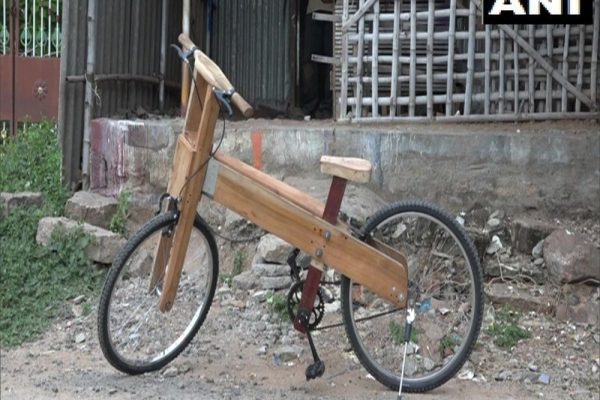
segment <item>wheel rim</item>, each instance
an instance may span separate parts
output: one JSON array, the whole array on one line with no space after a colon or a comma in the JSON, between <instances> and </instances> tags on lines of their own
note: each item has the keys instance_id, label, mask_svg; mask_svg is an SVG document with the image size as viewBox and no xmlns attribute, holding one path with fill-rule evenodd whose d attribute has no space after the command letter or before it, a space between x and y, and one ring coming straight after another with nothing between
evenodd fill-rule
<instances>
[{"instance_id":1,"label":"wheel rim","mask_svg":"<svg viewBox=\"0 0 600 400\"><path fill-rule=\"evenodd\" d=\"M161 313L158 307L162 283L162 277L158 280L156 285L150 289L150 277L156 248L164 227L159 228L142 240L126 260L117 277L110 296L107 315L107 330L110 347L118 359L130 366L147 367L165 362L174 357L194 334L210 301L214 262L209 241L199 230L194 227L184 261L181 278L173 308L169 312Z\"/></svg>"},{"instance_id":2,"label":"wheel rim","mask_svg":"<svg viewBox=\"0 0 600 400\"><path fill-rule=\"evenodd\" d=\"M406 358L404 384L408 386L415 385L427 385L454 373L458 370L471 350L471 346L478 329L475 323L479 310L475 280L467 252L455 234L436 218L424 213L412 211L396 214L386 219L370 230L369 234L403 252L407 259L409 284L409 299L416 301L417 314ZM396 310L366 289L351 284L347 300L350 307L350 322L356 334L355 340L359 355L370 373L383 375L386 382L398 386L404 348L405 310Z\"/></svg>"}]
</instances>

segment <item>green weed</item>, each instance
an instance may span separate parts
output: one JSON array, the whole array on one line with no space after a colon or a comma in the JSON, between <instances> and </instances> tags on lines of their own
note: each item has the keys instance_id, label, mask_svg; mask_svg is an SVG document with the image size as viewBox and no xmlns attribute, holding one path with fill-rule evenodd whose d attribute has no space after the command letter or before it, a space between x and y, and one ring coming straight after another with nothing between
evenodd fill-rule
<instances>
[{"instance_id":1,"label":"green weed","mask_svg":"<svg viewBox=\"0 0 600 400\"><path fill-rule=\"evenodd\" d=\"M404 325L399 324L394 321L390 321L388 326L390 335L393 341L396 345L400 345L404 343L404 337L405 333L404 332L405 328ZM414 343L418 343L418 337L423 331L413 325L411 333L410 341Z\"/></svg>"},{"instance_id":2,"label":"green weed","mask_svg":"<svg viewBox=\"0 0 600 400\"><path fill-rule=\"evenodd\" d=\"M518 325L520 315L509 306L505 306L496 313L495 321L491 324L487 330L487 333L492 336L495 344L500 347L505 348L510 348L516 345L519 340L526 339L530 337L529 333Z\"/></svg>"},{"instance_id":3,"label":"green weed","mask_svg":"<svg viewBox=\"0 0 600 400\"><path fill-rule=\"evenodd\" d=\"M123 191L119 196L117 209L110 222L109 229L114 232L123 235L125 232L125 227L129 212L130 205L131 199L131 193L127 191Z\"/></svg>"},{"instance_id":4,"label":"green weed","mask_svg":"<svg viewBox=\"0 0 600 400\"><path fill-rule=\"evenodd\" d=\"M61 315L62 306L67 299L83 294L87 297L99 291L104 273L95 271L83 251L91 240L80 231L66 235L53 235L50 247L37 246L35 239L39 220L45 216L62 214L68 193L61 183L61 155L55 125L48 123L28 125L15 139L7 137L0 143L0 187L2 191L33 191L42 192L45 204L40 208L21 208L12 211L10 215L0 218L0 274L2 285L0 292L0 346L15 346L32 339L42 334L54 317Z\"/></svg>"},{"instance_id":5,"label":"green weed","mask_svg":"<svg viewBox=\"0 0 600 400\"><path fill-rule=\"evenodd\" d=\"M280 320L285 320L288 318L287 303L287 297L280 293L275 292L268 297L266 301L271 311L274 315L278 316Z\"/></svg>"}]
</instances>

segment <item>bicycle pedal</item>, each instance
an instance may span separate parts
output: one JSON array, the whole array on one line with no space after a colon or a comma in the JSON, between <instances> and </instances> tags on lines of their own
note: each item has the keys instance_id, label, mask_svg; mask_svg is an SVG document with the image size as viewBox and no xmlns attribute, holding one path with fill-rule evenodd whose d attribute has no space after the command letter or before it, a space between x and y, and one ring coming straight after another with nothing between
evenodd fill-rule
<instances>
[{"instance_id":1,"label":"bicycle pedal","mask_svg":"<svg viewBox=\"0 0 600 400\"><path fill-rule=\"evenodd\" d=\"M324 376L323 375L325 371L325 365L323 361L320 360L308 366L305 372L306 377L307 381L313 379L320 378L318 377Z\"/></svg>"}]
</instances>

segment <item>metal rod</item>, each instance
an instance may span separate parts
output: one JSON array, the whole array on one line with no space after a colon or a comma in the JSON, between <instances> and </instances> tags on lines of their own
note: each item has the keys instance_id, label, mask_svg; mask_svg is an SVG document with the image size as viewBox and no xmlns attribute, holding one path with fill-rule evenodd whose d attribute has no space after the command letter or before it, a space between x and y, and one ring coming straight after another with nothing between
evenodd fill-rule
<instances>
[{"instance_id":1,"label":"metal rod","mask_svg":"<svg viewBox=\"0 0 600 400\"><path fill-rule=\"evenodd\" d=\"M594 27L592 43L591 72L591 81L590 94L593 104L593 109L597 110L599 109L598 88L598 68L600 40L600 0L595 0L594 4L595 8L594 21Z\"/></svg>"},{"instance_id":2,"label":"metal rod","mask_svg":"<svg viewBox=\"0 0 600 400\"><path fill-rule=\"evenodd\" d=\"M182 85L180 107L181 116L185 116L186 114L190 91L190 85L191 81L190 76L190 72L187 64L182 62ZM182 28L182 32L189 36L190 32L190 20L191 4L191 0L183 0Z\"/></svg>"},{"instance_id":3,"label":"metal rod","mask_svg":"<svg viewBox=\"0 0 600 400\"><path fill-rule=\"evenodd\" d=\"M534 62L533 57L529 54L528 69L528 89L531 94L529 101L529 113L535 112L535 101L533 95L535 89L534 84L535 86L534 73ZM534 29L533 25L528 25L529 43L531 47L535 48L535 41L533 35Z\"/></svg>"},{"instance_id":4,"label":"metal rod","mask_svg":"<svg viewBox=\"0 0 600 400\"><path fill-rule=\"evenodd\" d=\"M82 179L83 188L86 189L89 187L89 160L91 123L94 108L95 64L96 34L95 30L96 16L96 0L88 0L87 21L87 50L86 73L85 99L84 110L84 131L82 155Z\"/></svg>"},{"instance_id":5,"label":"metal rod","mask_svg":"<svg viewBox=\"0 0 600 400\"><path fill-rule=\"evenodd\" d=\"M484 91L485 95L484 106L484 114L487 115L490 113L490 84L491 62L490 58L491 50L491 29L490 25L485 25L485 47L484 76Z\"/></svg>"},{"instance_id":6,"label":"metal rod","mask_svg":"<svg viewBox=\"0 0 600 400\"><path fill-rule=\"evenodd\" d=\"M346 118L347 108L348 82L348 32L342 31L342 53L341 82L340 111L339 118L342 119ZM348 20L349 8L349 0L343 0L342 22Z\"/></svg>"},{"instance_id":7,"label":"metal rod","mask_svg":"<svg viewBox=\"0 0 600 400\"><path fill-rule=\"evenodd\" d=\"M160 67L159 100L159 107L162 112L165 107L165 87L166 65L167 42L168 14L168 0L162 0L161 27L161 37L160 60Z\"/></svg>"},{"instance_id":8,"label":"metal rod","mask_svg":"<svg viewBox=\"0 0 600 400\"><path fill-rule=\"evenodd\" d=\"M358 79L356 83L355 96L357 100L355 104L355 110L354 115L359 118L362 117L362 100L363 88L362 81L363 71L364 37L364 27L365 23L364 19L358 20L358 24L359 40L357 48L357 55L358 59L356 71L357 77ZM359 7L363 7L365 0L359 0Z\"/></svg>"},{"instance_id":9,"label":"metal rod","mask_svg":"<svg viewBox=\"0 0 600 400\"><path fill-rule=\"evenodd\" d=\"M570 40L570 30L567 24L564 39L562 67L562 76L566 79L568 79L568 68L569 66L567 58L569 53L568 48L568 44ZM561 112L567 112L568 105L567 102L567 91L566 86L563 85L562 91L561 102Z\"/></svg>"},{"instance_id":10,"label":"metal rod","mask_svg":"<svg viewBox=\"0 0 600 400\"><path fill-rule=\"evenodd\" d=\"M473 0L471 0L469 10L469 34L468 49L467 72L468 73L466 83L466 96L464 106L464 114L467 115L471 114L471 104L472 100L471 96L473 91L473 76L475 64L475 44L476 14L476 6Z\"/></svg>"},{"instance_id":11,"label":"metal rod","mask_svg":"<svg viewBox=\"0 0 600 400\"><path fill-rule=\"evenodd\" d=\"M546 98L546 107L545 112L552 112L552 88L553 84L551 75L549 70L547 71L546 80L546 89L547 93ZM552 29L550 25L546 25L546 45L547 53L546 55L548 59L552 59L553 52L553 48L552 43L553 45Z\"/></svg>"}]
</instances>

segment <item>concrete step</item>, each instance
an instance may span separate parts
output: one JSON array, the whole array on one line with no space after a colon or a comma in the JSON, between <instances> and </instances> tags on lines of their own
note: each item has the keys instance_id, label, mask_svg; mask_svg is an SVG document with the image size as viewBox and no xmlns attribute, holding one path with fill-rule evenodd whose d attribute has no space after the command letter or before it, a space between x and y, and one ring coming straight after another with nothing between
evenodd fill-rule
<instances>
[{"instance_id":1,"label":"concrete step","mask_svg":"<svg viewBox=\"0 0 600 400\"><path fill-rule=\"evenodd\" d=\"M12 210L18 207L28 207L32 206L41 207L43 204L43 197L41 193L37 192L15 192L17 193L2 192L0 195L0 214L6 216L10 214Z\"/></svg>"},{"instance_id":2,"label":"concrete step","mask_svg":"<svg viewBox=\"0 0 600 400\"><path fill-rule=\"evenodd\" d=\"M81 223L71 219L63 217L45 217L40 220L36 236L36 242L41 245L46 246L50 244L52 234L56 230L64 234L73 232L81 227L84 233L90 235L92 239L85 251L88 258L95 262L103 264L111 264L114 260L118 252L125 244L126 240L121 236L105 229L85 223Z\"/></svg>"},{"instance_id":3,"label":"concrete step","mask_svg":"<svg viewBox=\"0 0 600 400\"><path fill-rule=\"evenodd\" d=\"M114 198L102 196L91 192L81 191L75 193L67 202L65 206L65 215L69 218L74 220L83 222L103 228L108 229L112 218L116 211L118 206L118 201Z\"/></svg>"}]
</instances>

